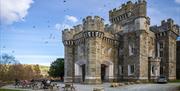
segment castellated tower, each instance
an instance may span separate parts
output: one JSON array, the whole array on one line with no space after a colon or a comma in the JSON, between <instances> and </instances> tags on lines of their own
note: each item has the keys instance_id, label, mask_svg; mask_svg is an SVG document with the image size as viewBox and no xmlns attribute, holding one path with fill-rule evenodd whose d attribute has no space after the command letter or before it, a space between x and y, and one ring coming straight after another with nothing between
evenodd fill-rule
<instances>
[{"instance_id":1,"label":"castellated tower","mask_svg":"<svg viewBox=\"0 0 180 91\"><path fill-rule=\"evenodd\" d=\"M152 55L153 54L155 49L154 45L151 46L149 43L152 42L154 42L154 37L155 35L150 31L149 30L150 20L147 16L146 11L146 1L144 0L138 0L140 1L134 3L130 1L129 0L126 4L122 4L120 8L117 9L117 8L114 9L109 11L109 18L111 23L114 24L121 26L121 32L117 32L116 34L121 35L121 38L119 39L120 43L119 52L119 66L120 70L121 70L119 74L120 79L129 80L148 80L149 73L148 72L149 69L148 66L149 57L153 57L153 59L156 59L155 56L149 56ZM152 51L152 53L150 54L149 55L149 51ZM153 40L151 41L150 42L150 37ZM158 72L157 75L158 76L159 76Z\"/></svg>"},{"instance_id":2,"label":"castellated tower","mask_svg":"<svg viewBox=\"0 0 180 91\"><path fill-rule=\"evenodd\" d=\"M156 56L160 58L161 61L160 66L160 74L166 76L169 80L173 80L176 79L176 55L177 57L176 52L176 40L179 34L179 26L175 24L173 20L170 17L169 19L161 21L161 25L159 26L152 26L150 29L155 33L156 37Z\"/></svg>"},{"instance_id":3,"label":"castellated tower","mask_svg":"<svg viewBox=\"0 0 180 91\"><path fill-rule=\"evenodd\" d=\"M65 48L65 82L78 82L90 84L98 84L103 82L101 81L111 81L116 79L117 77L118 68L117 67L118 51L117 49L118 41L114 39L114 35L111 33L105 31L104 20L98 16L89 16L84 19L83 20L83 25L78 25L73 27L75 28L70 30L66 29L62 32L63 34L63 41Z\"/></svg>"}]
</instances>

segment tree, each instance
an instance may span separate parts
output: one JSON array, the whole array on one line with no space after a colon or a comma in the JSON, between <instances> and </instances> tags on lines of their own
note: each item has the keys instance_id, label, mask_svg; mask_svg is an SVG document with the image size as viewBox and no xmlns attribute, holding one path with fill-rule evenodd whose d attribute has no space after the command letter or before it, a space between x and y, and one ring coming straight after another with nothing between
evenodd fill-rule
<instances>
[{"instance_id":1,"label":"tree","mask_svg":"<svg viewBox=\"0 0 180 91\"><path fill-rule=\"evenodd\" d=\"M64 74L64 59L62 58L57 58L53 63L52 61L50 68L48 72L49 75L53 77L59 77L63 78Z\"/></svg>"},{"instance_id":2,"label":"tree","mask_svg":"<svg viewBox=\"0 0 180 91\"><path fill-rule=\"evenodd\" d=\"M5 65L10 64L19 64L19 61L16 60L14 56L6 54L2 54L1 56L0 54L0 64L7 64Z\"/></svg>"},{"instance_id":3,"label":"tree","mask_svg":"<svg viewBox=\"0 0 180 91\"><path fill-rule=\"evenodd\" d=\"M33 65L34 77L35 78L40 78L41 76L41 71L39 65Z\"/></svg>"},{"instance_id":4,"label":"tree","mask_svg":"<svg viewBox=\"0 0 180 91\"><path fill-rule=\"evenodd\" d=\"M16 60L14 56L6 54L1 54L0 57L0 80L7 80L8 78L7 74L8 74L9 69L10 65L15 64L19 64L19 61Z\"/></svg>"}]
</instances>

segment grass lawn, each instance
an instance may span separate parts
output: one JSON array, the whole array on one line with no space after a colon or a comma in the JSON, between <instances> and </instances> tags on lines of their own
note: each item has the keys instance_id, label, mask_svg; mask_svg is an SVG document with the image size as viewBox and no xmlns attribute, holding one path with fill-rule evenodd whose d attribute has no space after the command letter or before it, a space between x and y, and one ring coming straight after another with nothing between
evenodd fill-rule
<instances>
[{"instance_id":1,"label":"grass lawn","mask_svg":"<svg viewBox=\"0 0 180 91\"><path fill-rule=\"evenodd\" d=\"M173 80L168 82L172 83L179 83L180 81L180 80Z\"/></svg>"},{"instance_id":2,"label":"grass lawn","mask_svg":"<svg viewBox=\"0 0 180 91\"><path fill-rule=\"evenodd\" d=\"M6 89L1 89L0 87L0 91L24 91L22 90L18 90Z\"/></svg>"}]
</instances>

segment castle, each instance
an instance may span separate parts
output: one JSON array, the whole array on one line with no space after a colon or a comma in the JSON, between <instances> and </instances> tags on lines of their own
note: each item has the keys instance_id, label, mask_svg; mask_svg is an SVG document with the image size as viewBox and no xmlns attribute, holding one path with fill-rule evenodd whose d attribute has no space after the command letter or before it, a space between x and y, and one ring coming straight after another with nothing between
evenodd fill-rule
<instances>
[{"instance_id":1,"label":"castle","mask_svg":"<svg viewBox=\"0 0 180 91\"><path fill-rule=\"evenodd\" d=\"M90 84L98 84L104 82L108 82L126 80L136 81L137 80L153 80L162 75L166 76L170 80L176 79L176 39L179 33L179 26L175 24L172 19L163 20L160 26L150 26L150 19L147 15L146 8L148 3L144 0L140 0L134 3L129 0L126 4L122 4L121 8L116 8L109 11L109 21L112 23L109 25L104 25L104 21L101 17L97 16L89 16L84 19L82 24L76 26L72 29L66 29L62 31L62 40L64 45L65 57L65 73L64 82L74 82Z\"/></svg>"}]
</instances>

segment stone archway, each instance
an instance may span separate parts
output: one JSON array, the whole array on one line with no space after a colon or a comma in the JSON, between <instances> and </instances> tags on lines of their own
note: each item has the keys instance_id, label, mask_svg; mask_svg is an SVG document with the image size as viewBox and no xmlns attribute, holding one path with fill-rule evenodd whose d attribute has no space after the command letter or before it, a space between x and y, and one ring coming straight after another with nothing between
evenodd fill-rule
<instances>
[{"instance_id":1,"label":"stone archway","mask_svg":"<svg viewBox=\"0 0 180 91\"><path fill-rule=\"evenodd\" d=\"M105 64L101 64L101 81L104 82L105 81L106 71L107 66Z\"/></svg>"},{"instance_id":2,"label":"stone archway","mask_svg":"<svg viewBox=\"0 0 180 91\"><path fill-rule=\"evenodd\" d=\"M84 61L79 61L75 62L75 81L78 82L84 82L85 80L85 75L86 69L85 65L86 67L86 62Z\"/></svg>"},{"instance_id":3,"label":"stone archway","mask_svg":"<svg viewBox=\"0 0 180 91\"><path fill-rule=\"evenodd\" d=\"M101 80L104 81L109 81L113 79L114 77L114 66L113 62L109 61L103 61L101 64Z\"/></svg>"}]
</instances>

